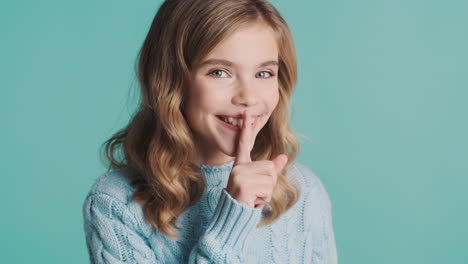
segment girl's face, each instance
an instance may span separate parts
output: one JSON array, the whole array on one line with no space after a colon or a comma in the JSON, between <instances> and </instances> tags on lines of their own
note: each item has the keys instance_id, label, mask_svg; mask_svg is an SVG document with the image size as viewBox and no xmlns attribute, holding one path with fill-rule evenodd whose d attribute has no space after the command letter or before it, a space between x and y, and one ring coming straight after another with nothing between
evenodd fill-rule
<instances>
[{"instance_id":1,"label":"girl's face","mask_svg":"<svg viewBox=\"0 0 468 264\"><path fill-rule=\"evenodd\" d=\"M240 28L217 45L198 65L194 65L191 73L191 77L185 109L185 114L188 123L194 134L196 150L196 155L192 158L192 162L200 164L217 165L227 163L233 160L236 154L240 129L233 121L241 117L245 109L255 118L254 129L254 137L267 122L279 99L278 82L278 50L274 32L271 28L261 23L254 23ZM227 119L232 116L232 120Z\"/></svg>"}]
</instances>

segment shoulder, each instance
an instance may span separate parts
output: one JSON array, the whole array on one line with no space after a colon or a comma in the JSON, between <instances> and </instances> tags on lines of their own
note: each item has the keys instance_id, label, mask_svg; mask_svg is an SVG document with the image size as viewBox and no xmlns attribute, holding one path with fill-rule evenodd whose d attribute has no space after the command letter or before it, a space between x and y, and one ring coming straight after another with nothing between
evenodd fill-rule
<instances>
[{"instance_id":1,"label":"shoulder","mask_svg":"<svg viewBox=\"0 0 468 264\"><path fill-rule=\"evenodd\" d=\"M133 200L132 196L135 190L130 183L132 176L131 171L127 169L114 169L106 172L98 177L92 186L85 199L82 210L85 221L95 222L117 220L135 229L140 230L147 235L151 232L151 228L145 220L141 205Z\"/></svg>"},{"instance_id":2,"label":"shoulder","mask_svg":"<svg viewBox=\"0 0 468 264\"><path fill-rule=\"evenodd\" d=\"M321 226L320 222L325 218L331 215L331 203L329 195L324 185L320 179L315 173L299 162L293 162L289 168L289 177L293 177L298 184L300 188L301 193L299 201L302 206L302 213L306 230L309 228L314 227Z\"/></svg>"},{"instance_id":3,"label":"shoulder","mask_svg":"<svg viewBox=\"0 0 468 264\"><path fill-rule=\"evenodd\" d=\"M110 170L103 174L98 177L92 186L87 196L100 195L107 195L120 202L127 204L131 202L132 198L131 198L134 191L134 188L130 185L131 173L128 169L122 168L124 169L118 169Z\"/></svg>"},{"instance_id":4,"label":"shoulder","mask_svg":"<svg viewBox=\"0 0 468 264\"><path fill-rule=\"evenodd\" d=\"M291 174L296 175L298 180L302 185L303 194L300 199L302 226L305 238L306 236L305 248L312 249L305 252L309 259L320 259L319 263L337 263L337 258L335 236L333 226L332 205L327 191L324 185L317 175L310 170L305 166L299 163L295 162L290 167Z\"/></svg>"},{"instance_id":5,"label":"shoulder","mask_svg":"<svg viewBox=\"0 0 468 264\"><path fill-rule=\"evenodd\" d=\"M307 196L315 195L320 195L329 200L328 194L324 185L318 176L311 170L301 163L294 161L290 166L288 171L288 175L300 186L301 191L303 195Z\"/></svg>"}]
</instances>

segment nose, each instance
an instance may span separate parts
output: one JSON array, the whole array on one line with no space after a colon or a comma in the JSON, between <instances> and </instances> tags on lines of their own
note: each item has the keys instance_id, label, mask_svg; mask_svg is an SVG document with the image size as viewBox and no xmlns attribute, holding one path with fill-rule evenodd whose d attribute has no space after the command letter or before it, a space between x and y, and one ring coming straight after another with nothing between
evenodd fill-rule
<instances>
[{"instance_id":1,"label":"nose","mask_svg":"<svg viewBox=\"0 0 468 264\"><path fill-rule=\"evenodd\" d=\"M251 106L257 104L258 100L258 97L254 86L252 82L249 82L245 80L241 80L235 88L234 96L232 98L232 104L246 107Z\"/></svg>"}]
</instances>

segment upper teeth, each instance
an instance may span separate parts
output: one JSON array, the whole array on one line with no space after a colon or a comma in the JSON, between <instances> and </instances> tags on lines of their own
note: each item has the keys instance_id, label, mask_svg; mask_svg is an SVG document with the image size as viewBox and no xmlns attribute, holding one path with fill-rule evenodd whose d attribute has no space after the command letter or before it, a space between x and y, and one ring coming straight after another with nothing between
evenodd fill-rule
<instances>
[{"instance_id":1,"label":"upper teeth","mask_svg":"<svg viewBox=\"0 0 468 264\"><path fill-rule=\"evenodd\" d=\"M231 117L221 116L221 119L225 122L241 128L243 127L243 121L245 121L241 118L235 118ZM257 117L255 116L256 117L252 117L252 124L254 123Z\"/></svg>"},{"instance_id":2,"label":"upper teeth","mask_svg":"<svg viewBox=\"0 0 468 264\"><path fill-rule=\"evenodd\" d=\"M242 127L243 123L243 119L242 118L238 118L228 117L223 116L222 119L224 122L232 124L232 125Z\"/></svg>"}]
</instances>

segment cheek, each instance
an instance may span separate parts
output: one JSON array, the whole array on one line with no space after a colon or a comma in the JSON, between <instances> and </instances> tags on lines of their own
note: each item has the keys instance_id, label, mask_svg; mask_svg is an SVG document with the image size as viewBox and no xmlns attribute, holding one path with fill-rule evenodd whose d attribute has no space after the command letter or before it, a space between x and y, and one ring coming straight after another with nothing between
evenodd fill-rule
<instances>
[{"instance_id":1,"label":"cheek","mask_svg":"<svg viewBox=\"0 0 468 264\"><path fill-rule=\"evenodd\" d=\"M213 102L218 102L222 99L222 95L217 91L220 89L214 89L217 88L204 84L195 84L191 87L189 99L189 105L190 105L189 109L201 111L211 110L214 106Z\"/></svg>"},{"instance_id":2,"label":"cheek","mask_svg":"<svg viewBox=\"0 0 468 264\"><path fill-rule=\"evenodd\" d=\"M267 100L266 104L267 104L270 111L271 112L275 109L279 101L279 89L278 88L269 90L268 96L267 94L266 96Z\"/></svg>"},{"instance_id":3,"label":"cheek","mask_svg":"<svg viewBox=\"0 0 468 264\"><path fill-rule=\"evenodd\" d=\"M198 92L199 99L204 102L213 102L210 100L216 99L220 99L220 97L222 97L223 86L227 85L223 82L219 82L210 80L207 78L199 78L195 83L195 90L197 94Z\"/></svg>"}]
</instances>

